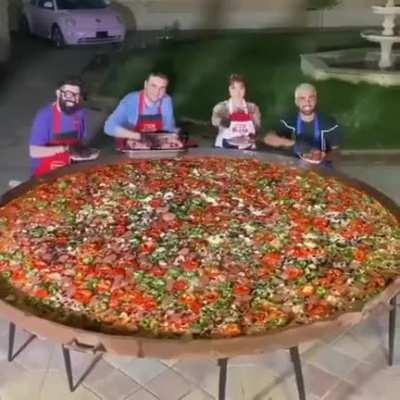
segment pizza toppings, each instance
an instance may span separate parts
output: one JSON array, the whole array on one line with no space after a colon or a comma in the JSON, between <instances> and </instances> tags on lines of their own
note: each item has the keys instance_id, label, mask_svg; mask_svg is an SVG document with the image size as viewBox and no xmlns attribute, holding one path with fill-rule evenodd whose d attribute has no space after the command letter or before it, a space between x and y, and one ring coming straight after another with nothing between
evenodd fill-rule
<instances>
[{"instance_id":1,"label":"pizza toppings","mask_svg":"<svg viewBox=\"0 0 400 400\"><path fill-rule=\"evenodd\" d=\"M314 173L248 159L239 160L211 157L202 159L135 161L94 168L42 184L0 208L0 283L12 296L31 305L34 312L40 309L43 316L87 328L129 334L139 334L160 337L172 336L221 337L261 334L270 330L332 318L339 313L355 309L384 289L399 272L400 229L397 221L373 198L332 178L325 178Z\"/></svg>"}]
</instances>

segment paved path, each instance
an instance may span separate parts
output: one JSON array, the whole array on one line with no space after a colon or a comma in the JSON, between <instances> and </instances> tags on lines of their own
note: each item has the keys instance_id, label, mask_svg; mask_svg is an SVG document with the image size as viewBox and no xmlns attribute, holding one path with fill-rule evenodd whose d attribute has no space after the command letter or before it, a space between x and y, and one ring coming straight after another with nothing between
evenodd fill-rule
<instances>
[{"instance_id":1,"label":"paved path","mask_svg":"<svg viewBox=\"0 0 400 400\"><path fill-rule=\"evenodd\" d=\"M37 110L48 102L54 99L54 92L58 82L67 75L79 73L98 52L105 52L104 48L95 47L79 48L70 48L59 50L54 48L46 41L14 37L15 50L13 54L12 65L13 69L0 84L0 192L5 190L9 179L25 180L29 177L30 169L30 164L27 145L29 138L32 121Z\"/></svg>"}]
</instances>

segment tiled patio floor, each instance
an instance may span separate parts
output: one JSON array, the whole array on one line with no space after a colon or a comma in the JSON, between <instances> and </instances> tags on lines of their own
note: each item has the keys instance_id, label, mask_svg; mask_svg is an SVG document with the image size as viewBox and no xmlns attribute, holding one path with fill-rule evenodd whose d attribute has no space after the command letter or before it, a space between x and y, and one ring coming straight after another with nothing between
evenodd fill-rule
<instances>
[{"instance_id":1,"label":"tiled patio floor","mask_svg":"<svg viewBox=\"0 0 400 400\"><path fill-rule=\"evenodd\" d=\"M11 363L7 362L7 322L1 319L0 328L0 400L99 400L209 400L217 398L218 380L218 368L215 360L175 360L137 359L106 354L74 394L69 391L60 347L48 341L36 339ZM303 343L300 348L304 376L308 400L357 400L398 399L400 391L400 334L396 339L395 366L387 366L387 314L381 314L370 318L337 337L324 338L319 341ZM228 400L290 400L298 398L293 370L288 351L280 350L266 354L236 357L229 360L227 394ZM72 356L75 375L79 375L90 361L90 355L74 352ZM29 335L19 330L17 346Z\"/></svg>"}]
</instances>

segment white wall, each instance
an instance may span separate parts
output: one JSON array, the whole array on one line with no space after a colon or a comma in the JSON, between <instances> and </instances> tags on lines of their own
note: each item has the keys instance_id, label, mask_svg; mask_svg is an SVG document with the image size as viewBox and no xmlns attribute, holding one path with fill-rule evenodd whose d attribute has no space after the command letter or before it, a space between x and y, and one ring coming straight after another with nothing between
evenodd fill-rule
<instances>
[{"instance_id":1,"label":"white wall","mask_svg":"<svg viewBox=\"0 0 400 400\"><path fill-rule=\"evenodd\" d=\"M371 4L383 4L385 0L343 0L341 4L333 9L322 11L306 11L306 0L111 0L124 9L124 16L130 16L138 29L159 29L177 22L181 29L230 28L245 28L286 27L291 26L298 27L305 26L310 27L317 26L332 27L377 25L381 23L381 19L371 13Z\"/></svg>"},{"instance_id":2,"label":"white wall","mask_svg":"<svg viewBox=\"0 0 400 400\"><path fill-rule=\"evenodd\" d=\"M125 18L130 29L160 29L178 22L181 29L229 28L234 29L246 28L307 27L350 27L355 26L378 25L382 19L372 13L371 8L373 4L384 4L387 0L342 0L341 4L333 9L322 11L306 11L307 0L111 0L114 6L119 9ZM9 0L9 25L12 30L16 30L22 2L27 0ZM7 0L0 0L1 7L6 7Z\"/></svg>"}]
</instances>

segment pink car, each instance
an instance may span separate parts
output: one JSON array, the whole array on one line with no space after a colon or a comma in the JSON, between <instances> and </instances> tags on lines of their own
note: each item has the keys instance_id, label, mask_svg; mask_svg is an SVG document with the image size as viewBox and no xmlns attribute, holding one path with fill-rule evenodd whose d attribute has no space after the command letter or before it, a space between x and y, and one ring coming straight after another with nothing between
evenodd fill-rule
<instances>
[{"instance_id":1,"label":"pink car","mask_svg":"<svg viewBox=\"0 0 400 400\"><path fill-rule=\"evenodd\" d=\"M120 15L109 7L109 0L30 0L24 7L22 21L22 28L25 32L42 37L51 39L57 47L62 47L65 45L75 45L109 43L116 43L124 41L126 30L125 25Z\"/></svg>"}]
</instances>

